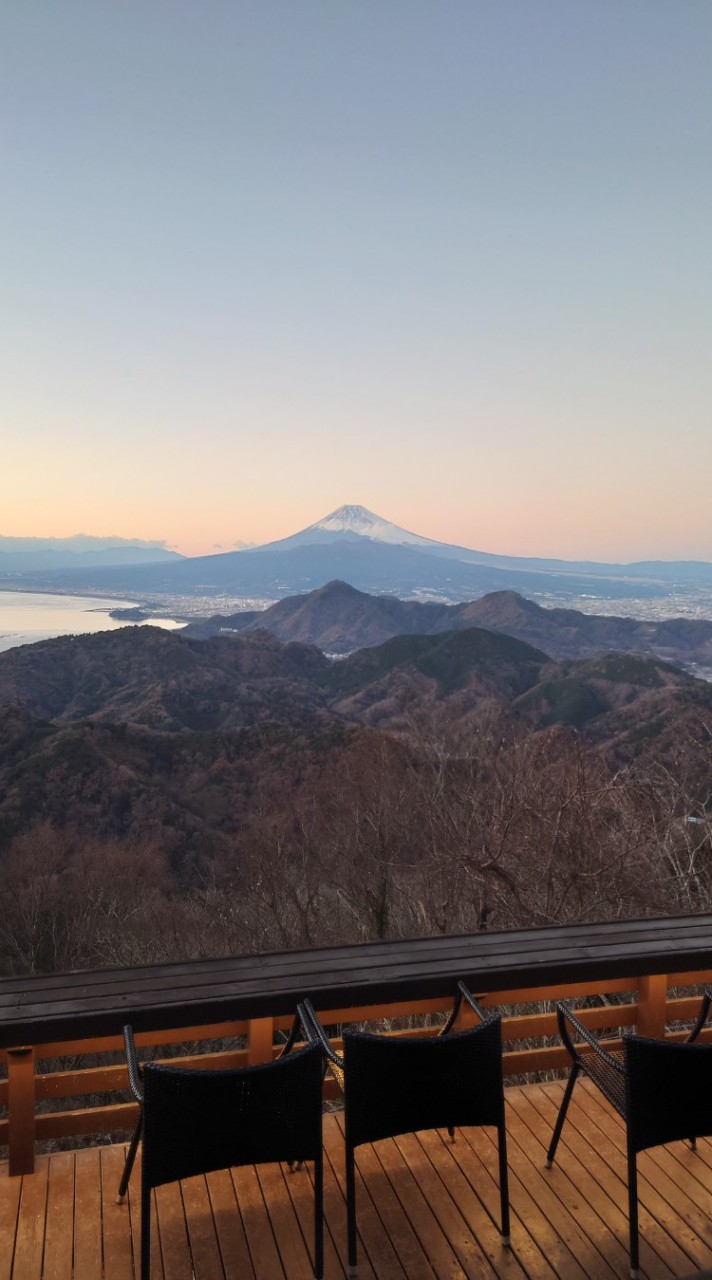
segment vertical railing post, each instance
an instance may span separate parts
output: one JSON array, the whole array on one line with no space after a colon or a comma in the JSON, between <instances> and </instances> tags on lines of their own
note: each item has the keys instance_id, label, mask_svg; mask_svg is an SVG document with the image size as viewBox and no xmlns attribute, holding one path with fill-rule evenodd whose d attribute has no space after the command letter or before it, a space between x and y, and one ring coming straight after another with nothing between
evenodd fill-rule
<instances>
[{"instance_id":1,"label":"vertical railing post","mask_svg":"<svg viewBox=\"0 0 712 1280\"><path fill-rule=\"evenodd\" d=\"M655 1038L663 1038L665 1034L666 1021L667 975L653 975L638 979L638 1004L637 1031L640 1035Z\"/></svg>"},{"instance_id":2,"label":"vertical railing post","mask_svg":"<svg viewBox=\"0 0 712 1280\"><path fill-rule=\"evenodd\" d=\"M254 1065L272 1060L272 1050L274 1035L274 1018L269 1018L250 1019L248 1023L248 1036L247 1055L248 1065Z\"/></svg>"},{"instance_id":3,"label":"vertical railing post","mask_svg":"<svg viewBox=\"0 0 712 1280\"><path fill-rule=\"evenodd\" d=\"M8 1121L9 1175L14 1176L34 1172L35 1123L35 1068L34 1049L30 1047L17 1047L7 1050L8 1070Z\"/></svg>"}]
</instances>

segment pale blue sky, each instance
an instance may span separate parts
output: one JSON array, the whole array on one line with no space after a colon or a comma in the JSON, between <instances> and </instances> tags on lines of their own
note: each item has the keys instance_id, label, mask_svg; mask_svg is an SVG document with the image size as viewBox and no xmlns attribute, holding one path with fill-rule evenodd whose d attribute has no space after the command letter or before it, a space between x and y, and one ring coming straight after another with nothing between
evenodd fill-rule
<instances>
[{"instance_id":1,"label":"pale blue sky","mask_svg":"<svg viewBox=\"0 0 712 1280\"><path fill-rule=\"evenodd\" d=\"M2 413L5 464L0 475L0 534L113 533L166 540L189 552L285 535L343 502L359 502L423 534L492 551L624 559L647 555L712 557L710 387L712 172L712 7L707 0L231 0L22 0L0 14L2 171Z\"/></svg>"}]
</instances>

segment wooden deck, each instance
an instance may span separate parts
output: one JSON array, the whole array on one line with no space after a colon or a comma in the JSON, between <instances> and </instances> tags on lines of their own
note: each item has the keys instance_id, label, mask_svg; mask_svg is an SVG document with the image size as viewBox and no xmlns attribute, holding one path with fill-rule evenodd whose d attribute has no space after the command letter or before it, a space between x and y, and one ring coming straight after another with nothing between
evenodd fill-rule
<instances>
[{"instance_id":1,"label":"wooden deck","mask_svg":"<svg viewBox=\"0 0 712 1280\"><path fill-rule=\"evenodd\" d=\"M563 1086L558 1083L507 1089L512 1238L511 1254L501 1248L497 1227L498 1203L496 1148L488 1130L463 1130L453 1146L435 1132L407 1136L360 1149L358 1156L359 1275L366 1280L454 1280L458 1277L504 1276L512 1280L541 1280L626 1277L628 1273L624 1138L621 1122L586 1081L578 1083L554 1170L544 1169L545 1151ZM157 1190L153 1275L163 1280L310 1280L312 1197L308 1171L292 1174L275 1165L219 1172ZM39 1157L35 1174L11 1179L0 1165L0 1280L133 1280L138 1254L138 1177L124 1207L114 1204L125 1149L117 1144ZM712 1142L704 1140L695 1153L681 1143L639 1156L642 1270L652 1280L688 1276L712 1269ZM326 1280L346 1276L342 1115L325 1116Z\"/></svg>"}]
</instances>

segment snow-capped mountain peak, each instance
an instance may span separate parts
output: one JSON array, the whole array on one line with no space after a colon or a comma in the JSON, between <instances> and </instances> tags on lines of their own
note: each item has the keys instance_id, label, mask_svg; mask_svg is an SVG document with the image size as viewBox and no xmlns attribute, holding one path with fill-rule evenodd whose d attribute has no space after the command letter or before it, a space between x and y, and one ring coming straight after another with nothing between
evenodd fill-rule
<instances>
[{"instance_id":1,"label":"snow-capped mountain peak","mask_svg":"<svg viewBox=\"0 0 712 1280\"><path fill-rule=\"evenodd\" d=\"M348 504L341 506L314 524L302 531L301 538L311 534L320 535L324 534L349 535L367 538L380 542L399 545L430 546L436 545L433 541L410 532L382 518L361 505Z\"/></svg>"}]
</instances>

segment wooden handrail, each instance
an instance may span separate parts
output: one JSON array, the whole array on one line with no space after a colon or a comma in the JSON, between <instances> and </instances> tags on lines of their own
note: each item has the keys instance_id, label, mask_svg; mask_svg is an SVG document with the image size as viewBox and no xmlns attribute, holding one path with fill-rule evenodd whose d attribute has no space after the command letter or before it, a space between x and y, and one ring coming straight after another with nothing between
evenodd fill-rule
<instances>
[{"instance_id":1,"label":"wooden handrail","mask_svg":"<svg viewBox=\"0 0 712 1280\"><path fill-rule=\"evenodd\" d=\"M587 924L386 942L110 970L0 979L0 1048L120 1035L123 1024L129 1020L136 1030L158 1032L235 1020L251 1020L292 1015L298 1001L308 995L318 1011L450 997L459 978L480 993L502 992L506 989L548 989L563 984L655 976L681 971L698 971L712 965L712 914Z\"/></svg>"},{"instance_id":2,"label":"wooden handrail","mask_svg":"<svg viewBox=\"0 0 712 1280\"><path fill-rule=\"evenodd\" d=\"M131 1126L135 1105L121 1101L53 1111L56 1101L125 1092L127 1072L122 1064L66 1066L62 1058L88 1058L122 1049L121 1028L128 1020L134 1027L139 1048L205 1044L205 1053L189 1058L214 1067L263 1062L276 1052L275 1035L288 1030L297 1002L308 995L326 1023L335 1028L357 1022L423 1017L445 1011L451 1004L457 979L462 977L487 1007L496 1005L517 1010L504 1019L505 1071L512 1076L566 1066L566 1053L558 1043L545 1043L557 1035L552 1012L532 1009L532 1005L564 997L576 1000L595 994L613 997L613 1005L582 1011L585 1024L600 1029L634 1026L646 1034L663 1035L667 1020L694 1016L694 1002L668 1000L668 988L712 982L712 914L373 943L284 953L0 980L0 1064L7 1066L7 1080L1 1082L0 1144L9 1144L11 1173L25 1172L32 1164L35 1140L125 1129ZM241 1044L215 1048L215 1043L238 1038Z\"/></svg>"},{"instance_id":3,"label":"wooden handrail","mask_svg":"<svg viewBox=\"0 0 712 1280\"><path fill-rule=\"evenodd\" d=\"M9 1171L11 1175L32 1171L35 1141L128 1130L136 1121L136 1104L119 1101L59 1111L43 1109L49 1101L80 1098L98 1094L125 1093L129 1085L124 1063L35 1072L35 1063L63 1057L89 1057L118 1050L121 1042L114 1036L7 1049L0 1056L8 1064L8 1079L0 1082L0 1106L7 1106L7 1117L0 1120L0 1143L9 1145ZM699 1007L699 997L668 998L668 986L710 984L712 970L665 975L625 978L487 993L487 1006L527 1006L526 1011L507 1014L502 1021L505 1045L550 1039L556 1036L556 1019L553 1012L531 1012L531 1003L565 998L575 1000L594 994L626 998L624 1003L611 1003L577 1011L585 1026L602 1031L631 1025L646 1030L660 1021L692 1020ZM233 1037L245 1038L245 1047L205 1051L179 1059L182 1064L210 1068L234 1067L267 1060L279 1052L274 1033L287 1030L290 1019L282 1017L172 1029L167 1032L143 1032L136 1035L139 1048L206 1042ZM451 1002L443 998L324 1010L321 1015L328 1026L338 1028L351 1023L416 1018L445 1012ZM517 1076L569 1066L566 1051L558 1044L528 1045L504 1050L505 1075ZM420 1026L393 1034L434 1034L437 1028ZM335 1094L333 1082L327 1082L326 1093ZM605 1042L614 1048L620 1043L613 1038Z\"/></svg>"}]
</instances>

